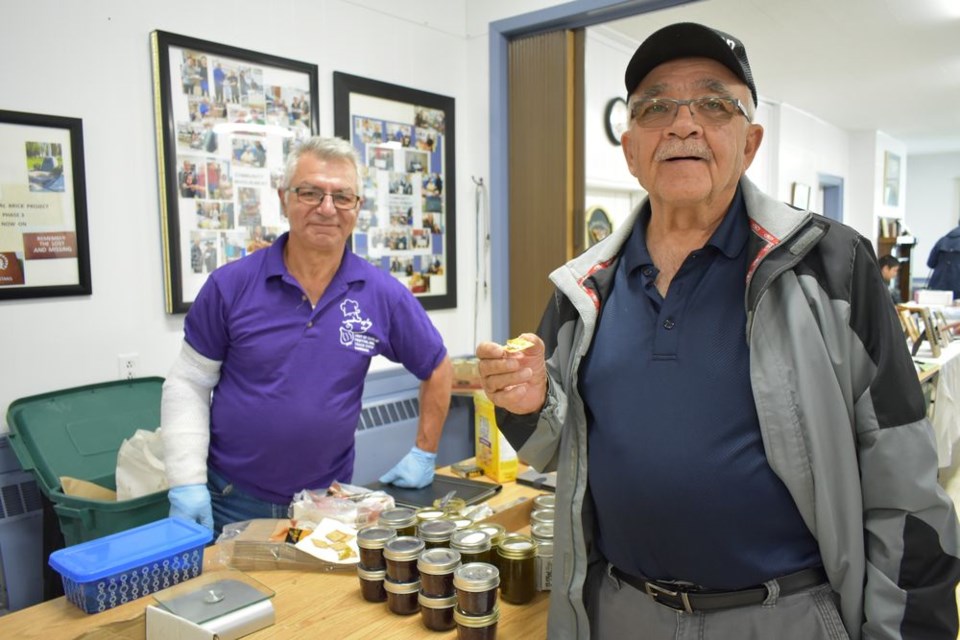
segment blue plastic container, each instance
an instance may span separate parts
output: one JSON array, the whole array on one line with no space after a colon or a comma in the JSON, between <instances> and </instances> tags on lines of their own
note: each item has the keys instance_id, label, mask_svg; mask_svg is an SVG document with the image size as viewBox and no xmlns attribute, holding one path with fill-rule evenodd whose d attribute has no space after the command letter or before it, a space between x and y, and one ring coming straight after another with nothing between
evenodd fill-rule
<instances>
[{"instance_id":1,"label":"blue plastic container","mask_svg":"<svg viewBox=\"0 0 960 640\"><path fill-rule=\"evenodd\" d=\"M67 599L85 612L94 613L106 610L198 576L202 573L203 547L212 540L212 531L198 524L177 518L166 518L145 525L55 551L50 555L49 564L61 574Z\"/></svg>"}]
</instances>

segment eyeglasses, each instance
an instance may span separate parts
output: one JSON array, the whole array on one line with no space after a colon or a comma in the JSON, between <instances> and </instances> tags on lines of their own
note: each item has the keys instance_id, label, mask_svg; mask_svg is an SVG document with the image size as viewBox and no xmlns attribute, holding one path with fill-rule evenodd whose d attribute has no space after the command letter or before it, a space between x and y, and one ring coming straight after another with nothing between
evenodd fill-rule
<instances>
[{"instance_id":1,"label":"eyeglasses","mask_svg":"<svg viewBox=\"0 0 960 640\"><path fill-rule=\"evenodd\" d=\"M642 128L656 128L672 125L681 105L688 106L694 119L701 124L712 125L719 125L727 123L738 113L751 120L739 99L712 96L687 100L659 98L637 100L630 105L630 118Z\"/></svg>"},{"instance_id":2,"label":"eyeglasses","mask_svg":"<svg viewBox=\"0 0 960 640\"><path fill-rule=\"evenodd\" d=\"M339 210L350 210L354 209L360 200L359 196L350 193L338 192L330 193L311 187L288 188L287 191L295 193L299 202L306 205L313 206L317 206L321 204L327 196L331 196L334 207Z\"/></svg>"}]
</instances>

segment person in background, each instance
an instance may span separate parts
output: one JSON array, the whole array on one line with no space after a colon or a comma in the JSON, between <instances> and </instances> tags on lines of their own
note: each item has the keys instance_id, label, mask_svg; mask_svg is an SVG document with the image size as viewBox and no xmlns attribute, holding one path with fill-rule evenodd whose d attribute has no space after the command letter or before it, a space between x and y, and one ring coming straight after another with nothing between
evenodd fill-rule
<instances>
[{"instance_id":1,"label":"person in background","mask_svg":"<svg viewBox=\"0 0 960 640\"><path fill-rule=\"evenodd\" d=\"M886 284L890 293L892 301L897 305L901 302L897 283L900 267L899 259L889 254L878 258L878 264L880 269L881 277Z\"/></svg>"},{"instance_id":2,"label":"person in background","mask_svg":"<svg viewBox=\"0 0 960 640\"><path fill-rule=\"evenodd\" d=\"M399 281L359 258L346 247L361 203L357 157L348 141L315 137L304 142L289 155L278 195L291 229L268 247L219 268L206 280L185 318L183 346L162 388L161 421L169 485L170 515L195 520L220 532L225 524L257 518L285 518L292 495L303 489L327 488L335 481L350 482L354 464L354 432L359 420L364 382L372 357L379 355L400 363L421 380L419 426L414 446L380 481L417 489L433 482L435 457L451 396L452 367L441 337L418 301Z\"/></svg>"},{"instance_id":3,"label":"person in background","mask_svg":"<svg viewBox=\"0 0 960 640\"><path fill-rule=\"evenodd\" d=\"M960 299L960 226L957 226L937 241L932 249L926 265L933 270L927 285L929 289L938 290L949 290L953 292L954 299Z\"/></svg>"},{"instance_id":4,"label":"person in background","mask_svg":"<svg viewBox=\"0 0 960 640\"><path fill-rule=\"evenodd\" d=\"M484 391L498 407L497 421L521 458L540 471L557 470L553 579L547 635L550 639L776 640L956 638L960 535L954 506L937 481L937 452L914 367L869 241L844 225L773 200L744 176L763 138L763 129L753 122L757 93L744 45L733 36L702 25L687 23L665 26L637 48L624 74L631 120L621 139L628 168L650 195L611 235L550 274L557 290L536 333L521 334L532 344L517 352L486 341L476 348Z\"/></svg>"}]
</instances>

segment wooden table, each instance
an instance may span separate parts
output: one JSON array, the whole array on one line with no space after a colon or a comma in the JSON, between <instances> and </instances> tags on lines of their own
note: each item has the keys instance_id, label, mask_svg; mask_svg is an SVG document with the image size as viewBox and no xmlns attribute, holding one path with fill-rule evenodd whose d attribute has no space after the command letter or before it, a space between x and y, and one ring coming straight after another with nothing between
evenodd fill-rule
<instances>
[{"instance_id":1,"label":"wooden table","mask_svg":"<svg viewBox=\"0 0 960 640\"><path fill-rule=\"evenodd\" d=\"M456 630L435 633L423 627L420 614L399 617L388 610L385 603L370 603L363 600L359 590L359 581L354 571L320 573L283 570L245 572L276 592L273 601L276 613L276 624L248 636L251 640L269 639L286 640L304 638L358 640L397 640L413 638L436 638L440 640L456 638ZM85 633L111 624L134 619L143 614L146 605L155 603L153 594L98 614L86 614L62 597L33 606L0 618L0 637L15 639L71 640ZM546 638L547 593L538 593L531 603L520 606L500 601L501 616L497 632L500 639L542 640ZM488 502L494 508L508 506L492 517L514 531L528 528L531 498L540 492L512 482L504 484L500 493ZM217 547L207 548L204 565L205 571L216 567ZM144 637L133 635L117 635L116 637Z\"/></svg>"}]
</instances>

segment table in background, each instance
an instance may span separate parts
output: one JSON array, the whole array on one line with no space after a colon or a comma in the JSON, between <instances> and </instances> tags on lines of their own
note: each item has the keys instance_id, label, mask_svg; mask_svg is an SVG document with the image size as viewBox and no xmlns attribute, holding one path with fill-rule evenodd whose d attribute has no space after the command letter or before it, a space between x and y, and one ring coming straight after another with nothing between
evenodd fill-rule
<instances>
[{"instance_id":1,"label":"table in background","mask_svg":"<svg viewBox=\"0 0 960 640\"><path fill-rule=\"evenodd\" d=\"M430 638L449 640L456 637L456 631L432 632L423 627L420 614L401 616L390 613L385 603L369 603L362 599L355 571L307 572L286 570L244 572L274 591L273 603L276 611L276 624L245 637L252 639L335 638L346 640L398 640ZM0 618L0 637L22 640L71 640L87 632L109 624L132 619L143 613L146 605L156 603L152 594L98 614L86 614L62 597L33 606ZM521 606L500 601L501 615L497 637L507 639L542 640L546 638L546 621L549 593L538 593L532 602ZM500 493L488 502L493 509L503 508L492 517L512 530L528 529L533 496L540 492L513 482L505 483ZM217 546L205 550L204 570L217 569ZM449 473L449 467L438 472Z\"/></svg>"},{"instance_id":2,"label":"table in background","mask_svg":"<svg viewBox=\"0 0 960 640\"><path fill-rule=\"evenodd\" d=\"M943 349L939 358L933 358L929 344L924 342L914 360L938 366L933 395L931 421L935 430L939 468L951 467L953 460L953 450L960 439L960 340L954 340Z\"/></svg>"}]
</instances>

